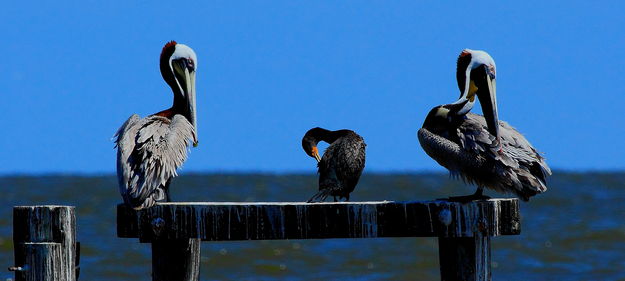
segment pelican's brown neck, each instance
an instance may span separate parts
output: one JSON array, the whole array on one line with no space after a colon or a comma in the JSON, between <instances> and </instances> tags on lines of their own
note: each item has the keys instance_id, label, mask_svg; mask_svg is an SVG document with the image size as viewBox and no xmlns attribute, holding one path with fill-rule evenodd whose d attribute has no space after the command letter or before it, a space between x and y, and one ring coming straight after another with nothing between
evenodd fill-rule
<instances>
[{"instance_id":1,"label":"pelican's brown neck","mask_svg":"<svg viewBox=\"0 0 625 281\"><path fill-rule=\"evenodd\" d=\"M170 119L172 119L174 115L178 114L172 109L174 108L169 108L154 114L152 115L164 117Z\"/></svg>"},{"instance_id":2,"label":"pelican's brown neck","mask_svg":"<svg viewBox=\"0 0 625 281\"><path fill-rule=\"evenodd\" d=\"M159 62L161 75L165 81L170 87L172 91L174 97L172 107L159 112L154 114L155 115L165 117L171 119L174 115L179 114L183 114L187 111L186 108L188 107L187 102L178 84L174 75L172 67L170 64L170 59L174 53L176 49L177 41L171 41L166 43L162 50Z\"/></svg>"},{"instance_id":3,"label":"pelican's brown neck","mask_svg":"<svg viewBox=\"0 0 625 281\"><path fill-rule=\"evenodd\" d=\"M174 75L172 67L170 63L170 59L174 53L177 45L176 41L169 41L163 48L160 57L160 71L163 78L172 90L174 97L172 108L170 110L177 111L174 113L182 113L182 111L186 106L186 102L183 94L178 84Z\"/></svg>"},{"instance_id":4,"label":"pelican's brown neck","mask_svg":"<svg viewBox=\"0 0 625 281\"><path fill-rule=\"evenodd\" d=\"M472 57L471 53L470 53L465 50L459 55L457 62L457 66L456 75L458 85L460 92L461 97L465 91L467 75L467 70L470 64Z\"/></svg>"}]
</instances>

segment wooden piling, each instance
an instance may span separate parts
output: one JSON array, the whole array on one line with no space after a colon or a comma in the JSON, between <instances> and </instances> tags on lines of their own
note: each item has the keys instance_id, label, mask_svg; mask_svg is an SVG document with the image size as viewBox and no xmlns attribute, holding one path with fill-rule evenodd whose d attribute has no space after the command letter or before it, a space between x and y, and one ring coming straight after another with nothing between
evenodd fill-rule
<instances>
[{"instance_id":1,"label":"wooden piling","mask_svg":"<svg viewBox=\"0 0 625 281\"><path fill-rule=\"evenodd\" d=\"M43 205L41 206L16 206L13 210L13 234L15 265L9 269L16 272L16 281L47 280L76 281L76 220L73 206L61 206Z\"/></svg>"},{"instance_id":2,"label":"wooden piling","mask_svg":"<svg viewBox=\"0 0 625 281\"><path fill-rule=\"evenodd\" d=\"M168 270L173 270L188 279L168 279L173 280L198 280L199 266L194 262L199 260L199 244L196 252L189 241L219 241L252 240L349 238L402 237L439 237L441 276L442 280L491 280L490 237L505 235L518 235L521 231L518 199L492 199L464 203L443 201L375 202L345 202L323 203L283 202L252 202L248 203L228 202L195 202L159 203L152 208L136 211L122 204L117 207L117 227L118 237L137 238L144 243L152 243L153 255L153 280L167 280L156 278Z\"/></svg>"},{"instance_id":3,"label":"wooden piling","mask_svg":"<svg viewBox=\"0 0 625 281\"><path fill-rule=\"evenodd\" d=\"M439 256L441 280L449 280L484 281L491 280L490 237L480 235L475 237L438 238L439 244Z\"/></svg>"},{"instance_id":4,"label":"wooden piling","mask_svg":"<svg viewBox=\"0 0 625 281\"><path fill-rule=\"evenodd\" d=\"M25 242L19 244L19 251L24 255L24 262L23 266L9 268L9 270L16 272L16 280L39 281L66 281L67 279L62 274L64 265L61 256L61 244L52 242Z\"/></svg>"},{"instance_id":5,"label":"wooden piling","mask_svg":"<svg viewBox=\"0 0 625 281\"><path fill-rule=\"evenodd\" d=\"M200 249L200 239L181 239L179 240L157 240L152 243L152 281L199 281Z\"/></svg>"}]
</instances>

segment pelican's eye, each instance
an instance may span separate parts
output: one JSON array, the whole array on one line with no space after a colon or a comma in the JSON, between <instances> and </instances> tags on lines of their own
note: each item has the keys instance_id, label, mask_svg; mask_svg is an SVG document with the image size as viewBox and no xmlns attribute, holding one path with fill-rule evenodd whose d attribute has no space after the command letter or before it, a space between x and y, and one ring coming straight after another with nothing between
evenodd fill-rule
<instances>
[{"instance_id":1,"label":"pelican's eye","mask_svg":"<svg viewBox=\"0 0 625 281\"><path fill-rule=\"evenodd\" d=\"M489 65L487 66L488 74L491 78L491 79L495 79L496 75L496 71L494 65Z\"/></svg>"},{"instance_id":2,"label":"pelican's eye","mask_svg":"<svg viewBox=\"0 0 625 281\"><path fill-rule=\"evenodd\" d=\"M194 61L190 58L185 59L187 60L186 65L187 63L187 68L191 70L195 70L195 65Z\"/></svg>"}]
</instances>

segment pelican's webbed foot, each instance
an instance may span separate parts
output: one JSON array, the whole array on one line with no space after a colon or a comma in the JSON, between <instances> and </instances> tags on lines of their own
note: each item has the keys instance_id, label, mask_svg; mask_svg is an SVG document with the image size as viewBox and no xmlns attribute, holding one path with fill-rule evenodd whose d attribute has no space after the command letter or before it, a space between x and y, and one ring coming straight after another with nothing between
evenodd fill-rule
<instances>
[{"instance_id":1,"label":"pelican's webbed foot","mask_svg":"<svg viewBox=\"0 0 625 281\"><path fill-rule=\"evenodd\" d=\"M479 200L487 200L492 198L486 195L483 195L483 190L482 188L478 188L474 194L462 196L451 196L447 198L437 199L439 200L443 200L453 202L467 203L472 201Z\"/></svg>"},{"instance_id":2,"label":"pelican's webbed foot","mask_svg":"<svg viewBox=\"0 0 625 281\"><path fill-rule=\"evenodd\" d=\"M479 200L484 200L491 199L491 197L485 195L481 195L471 194L472 195L460 196L451 196L444 200L452 202L468 203L472 201Z\"/></svg>"}]
</instances>

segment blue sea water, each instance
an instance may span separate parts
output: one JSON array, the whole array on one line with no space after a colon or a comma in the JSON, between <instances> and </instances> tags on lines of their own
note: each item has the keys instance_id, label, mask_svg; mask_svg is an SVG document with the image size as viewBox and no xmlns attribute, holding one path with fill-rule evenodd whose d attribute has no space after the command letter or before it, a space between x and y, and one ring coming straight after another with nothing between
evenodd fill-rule
<instances>
[{"instance_id":1,"label":"blue sea water","mask_svg":"<svg viewBox=\"0 0 625 281\"><path fill-rule=\"evenodd\" d=\"M571 173L557 172L549 181L549 191L521 204L522 234L517 236L496 237L492 241L493 280L617 280L625 278L625 173ZM439 280L437 242L436 238L381 238L377 239L346 239L224 242L205 242L202 246L201 280L416 280ZM78 238L81 243L81 280L150 280L150 248L148 244L141 244L135 239L121 239L116 236L115 207L120 201L115 176L9 176L0 178L0 188L3 192L0 200L0 268L5 268L13 264L12 225L12 205L59 204L76 205ZM305 201L316 191L316 177L311 175L213 174L203 175L184 175L175 179L172 185L172 197L176 201ZM428 200L442 197L472 193L474 189L443 174L422 173L418 174L364 174L359 185L352 195L352 201L381 200ZM0 281L13 277L13 273L0 271ZM486 191L491 196L505 196Z\"/></svg>"}]
</instances>

